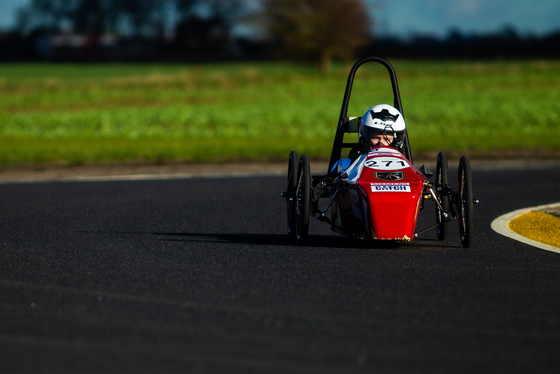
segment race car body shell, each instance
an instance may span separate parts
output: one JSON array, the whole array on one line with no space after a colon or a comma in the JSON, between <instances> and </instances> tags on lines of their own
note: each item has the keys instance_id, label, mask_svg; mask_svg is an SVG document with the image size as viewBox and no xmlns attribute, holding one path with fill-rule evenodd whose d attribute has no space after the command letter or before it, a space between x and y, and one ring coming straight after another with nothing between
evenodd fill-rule
<instances>
[{"instance_id":1,"label":"race car body shell","mask_svg":"<svg viewBox=\"0 0 560 374\"><path fill-rule=\"evenodd\" d=\"M348 184L339 191L338 205L335 210L340 227L347 233L370 239L385 240L412 240L414 233L424 186L426 179L401 153L389 147L376 147L356 161L349 170Z\"/></svg>"}]
</instances>

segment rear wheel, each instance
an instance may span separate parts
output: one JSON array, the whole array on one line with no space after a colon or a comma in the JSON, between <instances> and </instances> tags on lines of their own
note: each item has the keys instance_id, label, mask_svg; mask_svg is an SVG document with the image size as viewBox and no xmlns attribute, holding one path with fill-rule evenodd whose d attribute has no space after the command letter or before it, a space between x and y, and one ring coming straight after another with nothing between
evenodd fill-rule
<instances>
[{"instance_id":1,"label":"rear wheel","mask_svg":"<svg viewBox=\"0 0 560 374\"><path fill-rule=\"evenodd\" d=\"M296 216L295 211L296 207L295 200L298 175L298 155L296 151L292 150L289 155L288 170L287 180L286 195L285 194L287 205L287 230L290 238L295 240L296 236Z\"/></svg>"},{"instance_id":2,"label":"rear wheel","mask_svg":"<svg viewBox=\"0 0 560 374\"><path fill-rule=\"evenodd\" d=\"M439 203L443 209L443 211L436 205L436 219L437 227L436 225L437 236L439 240L445 240L447 229L447 219L443 214L449 212L449 197L446 191L444 194L444 186L448 186L448 164L445 152L438 153L436 171L436 189L435 193Z\"/></svg>"},{"instance_id":3,"label":"rear wheel","mask_svg":"<svg viewBox=\"0 0 560 374\"><path fill-rule=\"evenodd\" d=\"M472 173L469 159L465 156L463 156L460 161L459 165L458 182L458 216L460 236L463 247L469 247L471 243L473 227L473 215L474 205L472 187Z\"/></svg>"},{"instance_id":4,"label":"rear wheel","mask_svg":"<svg viewBox=\"0 0 560 374\"><path fill-rule=\"evenodd\" d=\"M304 154L300 158L298 168L298 177L296 190L295 207L295 212L296 222L295 227L297 243L301 245L305 244L307 238L309 223L311 200L311 186L310 165L308 156Z\"/></svg>"}]
</instances>

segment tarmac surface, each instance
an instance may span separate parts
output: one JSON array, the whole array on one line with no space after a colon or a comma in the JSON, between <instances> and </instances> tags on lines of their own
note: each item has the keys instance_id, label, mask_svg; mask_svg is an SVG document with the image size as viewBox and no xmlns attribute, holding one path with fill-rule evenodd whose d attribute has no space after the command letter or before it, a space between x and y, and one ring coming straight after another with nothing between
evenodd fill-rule
<instances>
[{"instance_id":1,"label":"tarmac surface","mask_svg":"<svg viewBox=\"0 0 560 374\"><path fill-rule=\"evenodd\" d=\"M333 234L328 226L313 219L307 246L295 246L285 233L286 206L279 194L285 186L285 166L280 164L277 176L266 176L261 168L212 171L207 165L197 172L148 174L146 169L125 175L127 180L117 174L84 175L46 182L0 184L0 296L0 372L13 373L43 372L274 373L557 373L560 369L560 288L560 256L495 233L490 226L494 218L522 207L534 207L555 202L560 167L536 165L501 170L473 162L473 185L477 200L472 247L461 248L456 222L450 226L446 240L439 241L432 230L403 245L375 244ZM434 224L434 206L430 203L419 219L419 229ZM217 177L227 171L243 177Z\"/></svg>"},{"instance_id":2,"label":"tarmac surface","mask_svg":"<svg viewBox=\"0 0 560 374\"><path fill-rule=\"evenodd\" d=\"M287 168L286 163L247 163L226 163L218 164L214 163L164 164L122 164L90 165L68 166L60 165L5 167L0 170L0 184L6 183L61 181L103 180L177 179L181 178L196 177L264 175L285 175ZM560 160L546 159L474 160L470 161L474 170L528 170L547 167L560 166ZM311 161L312 174L320 174L326 172L329 163L321 161ZM433 170L436 170L433 161L417 160L414 166L426 165ZM545 213L560 217L560 207L548 208ZM455 164L457 160L449 160L450 167Z\"/></svg>"},{"instance_id":3,"label":"tarmac surface","mask_svg":"<svg viewBox=\"0 0 560 374\"><path fill-rule=\"evenodd\" d=\"M206 177L276 175L282 175L286 173L287 167L285 163L227 163L221 164L193 163L191 164L170 164L156 165L134 164L62 166L52 165L39 167L35 166L23 167L7 167L0 170L0 184L7 183L65 181L91 181L176 179L198 177ZM538 219L535 212L529 211L515 218L515 225L508 224L508 229L528 239L560 248L560 232L551 229L560 226L560 204L549 206L539 211ZM560 160L542 159L479 160L471 160L472 170L527 170L560 165ZM328 163L318 161L311 164L313 174L321 174L327 171ZM434 162L423 160L417 160L414 164L418 167L423 164L435 170ZM454 165L456 160L450 160L449 164Z\"/></svg>"}]
</instances>

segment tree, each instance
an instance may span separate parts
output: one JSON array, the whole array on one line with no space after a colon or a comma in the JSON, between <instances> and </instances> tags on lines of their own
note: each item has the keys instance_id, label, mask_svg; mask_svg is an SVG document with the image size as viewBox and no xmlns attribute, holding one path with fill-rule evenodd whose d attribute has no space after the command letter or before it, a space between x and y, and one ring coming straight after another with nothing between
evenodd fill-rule
<instances>
[{"instance_id":1,"label":"tree","mask_svg":"<svg viewBox=\"0 0 560 374\"><path fill-rule=\"evenodd\" d=\"M230 32L233 24L244 11L244 0L231 0L227 1L219 0L176 0L175 4L180 21L178 23L175 30L176 42L179 48L188 50L191 52L202 52L208 55L219 55L226 50L230 39Z\"/></svg>"},{"instance_id":2,"label":"tree","mask_svg":"<svg viewBox=\"0 0 560 374\"><path fill-rule=\"evenodd\" d=\"M72 12L72 18L74 21L74 30L81 33L88 32L98 35L102 33L106 19L107 9L104 8L100 0L82 0Z\"/></svg>"},{"instance_id":3,"label":"tree","mask_svg":"<svg viewBox=\"0 0 560 374\"><path fill-rule=\"evenodd\" d=\"M175 0L175 4L179 17L184 19L194 15L201 18L206 18L219 19L224 24L229 26L245 11L246 1L247 0Z\"/></svg>"},{"instance_id":4,"label":"tree","mask_svg":"<svg viewBox=\"0 0 560 374\"><path fill-rule=\"evenodd\" d=\"M129 28L135 36L140 36L144 34L158 34L162 28L164 8L171 0L31 0L28 6L20 10L20 29L29 28L45 28L51 30L56 30L67 27L79 33L90 32L95 32L99 33L106 30L116 30L123 21L128 22ZM32 21L31 25L24 23Z\"/></svg>"},{"instance_id":5,"label":"tree","mask_svg":"<svg viewBox=\"0 0 560 374\"><path fill-rule=\"evenodd\" d=\"M363 0L261 0L262 10L259 14L258 19L282 55L289 58L313 60L322 72L327 71L333 58L350 58L358 47L362 46L368 39L368 35L371 28L366 7Z\"/></svg>"},{"instance_id":6,"label":"tree","mask_svg":"<svg viewBox=\"0 0 560 374\"><path fill-rule=\"evenodd\" d=\"M116 14L118 18L127 20L132 28L134 36L137 37L150 34L160 34L163 28L162 23L164 22L163 11L166 1L167 0L112 0L110 1L114 14Z\"/></svg>"},{"instance_id":7,"label":"tree","mask_svg":"<svg viewBox=\"0 0 560 374\"><path fill-rule=\"evenodd\" d=\"M203 51L209 56L220 55L229 52L228 48L231 44L231 29L245 9L245 3L249 0L43 0L29 0L28 5L19 9L18 32L22 34L27 33L56 34L62 31L86 36L93 46L105 32L121 34L135 40L136 46L147 39L152 46L158 42L166 47L169 45L165 38L168 31L176 30L176 45L183 49L187 46L190 56Z\"/></svg>"},{"instance_id":8,"label":"tree","mask_svg":"<svg viewBox=\"0 0 560 374\"><path fill-rule=\"evenodd\" d=\"M31 0L30 4L26 7L23 7L18 10L18 20L16 28L21 32L41 28L51 30L55 30L61 27L62 24L69 21L70 12L69 9L72 9L74 5L74 0L69 4L63 0Z\"/></svg>"}]
</instances>

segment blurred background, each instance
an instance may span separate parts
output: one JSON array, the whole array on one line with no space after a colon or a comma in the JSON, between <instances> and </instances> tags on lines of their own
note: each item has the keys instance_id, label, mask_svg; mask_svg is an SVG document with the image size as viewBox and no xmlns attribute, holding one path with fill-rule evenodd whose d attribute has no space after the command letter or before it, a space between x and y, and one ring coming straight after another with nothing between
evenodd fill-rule
<instances>
[{"instance_id":1,"label":"blurred background","mask_svg":"<svg viewBox=\"0 0 560 374\"><path fill-rule=\"evenodd\" d=\"M157 163L179 162L282 161L293 147L318 159L328 159L348 72L354 60L372 55L388 58L397 71L413 151L430 158L440 148L456 154L467 152L473 157L519 157L556 158L560 153L560 18L560 2L556 0L390 0L1 0L0 5L0 166L51 164L73 165L124 162ZM365 69L357 78L349 113L358 116L374 104L393 101L386 89L386 71Z\"/></svg>"},{"instance_id":2,"label":"blurred background","mask_svg":"<svg viewBox=\"0 0 560 374\"><path fill-rule=\"evenodd\" d=\"M0 58L4 61L136 61L140 60L175 61L193 61L284 58L306 60L329 52L332 58L346 58L353 54L367 55L374 51L378 54L395 57L449 57L458 58L533 57L559 57L560 3L555 0L538 0L531 2L520 0L359 0L137 0L3 0L0 4Z\"/></svg>"}]
</instances>

